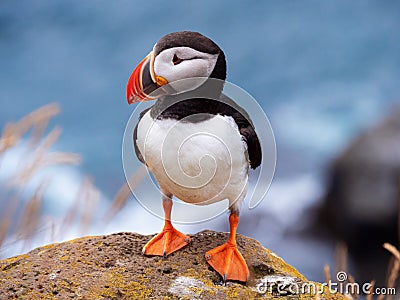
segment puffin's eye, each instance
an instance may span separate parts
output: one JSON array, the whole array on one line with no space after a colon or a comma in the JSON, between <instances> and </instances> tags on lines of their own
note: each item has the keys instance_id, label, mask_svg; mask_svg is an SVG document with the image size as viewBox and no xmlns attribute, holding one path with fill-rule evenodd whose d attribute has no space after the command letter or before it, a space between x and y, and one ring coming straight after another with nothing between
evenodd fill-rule
<instances>
[{"instance_id":1,"label":"puffin's eye","mask_svg":"<svg viewBox=\"0 0 400 300\"><path fill-rule=\"evenodd\" d=\"M172 61L174 65L176 65L182 62L184 60L180 58L176 55L175 53Z\"/></svg>"}]
</instances>

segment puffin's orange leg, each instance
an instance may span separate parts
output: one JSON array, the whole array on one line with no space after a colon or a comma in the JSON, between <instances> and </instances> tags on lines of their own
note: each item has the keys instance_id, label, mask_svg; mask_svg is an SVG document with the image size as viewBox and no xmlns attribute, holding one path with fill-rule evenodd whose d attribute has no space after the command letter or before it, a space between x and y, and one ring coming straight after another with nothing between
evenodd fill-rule
<instances>
[{"instance_id":1,"label":"puffin's orange leg","mask_svg":"<svg viewBox=\"0 0 400 300\"><path fill-rule=\"evenodd\" d=\"M180 249L188 244L191 240L189 236L187 236L174 228L170 220L171 214L172 204L172 200L169 198L163 198L163 204L165 216L165 224L163 230L158 234L151 239L143 248L142 253L146 255L154 255L166 257L168 255Z\"/></svg>"},{"instance_id":2,"label":"puffin's orange leg","mask_svg":"<svg viewBox=\"0 0 400 300\"><path fill-rule=\"evenodd\" d=\"M229 218L230 226L230 236L228 242L209 251L205 255L207 262L223 277L224 283L228 280L234 280L239 281L246 282L249 276L249 271L246 262L241 254L237 248L236 239L236 232L239 218L237 214L231 213Z\"/></svg>"}]
</instances>

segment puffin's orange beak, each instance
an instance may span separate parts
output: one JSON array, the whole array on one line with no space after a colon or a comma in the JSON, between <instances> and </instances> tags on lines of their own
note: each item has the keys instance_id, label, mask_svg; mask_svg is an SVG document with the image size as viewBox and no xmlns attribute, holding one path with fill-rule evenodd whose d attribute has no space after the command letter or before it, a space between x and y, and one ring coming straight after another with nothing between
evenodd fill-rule
<instances>
[{"instance_id":1,"label":"puffin's orange beak","mask_svg":"<svg viewBox=\"0 0 400 300\"><path fill-rule=\"evenodd\" d=\"M169 82L161 76L157 76L154 72L154 55L151 51L137 66L132 73L128 81L127 86L126 93L128 104L131 104L137 102L151 100L155 97L148 96L153 92L159 87Z\"/></svg>"}]
</instances>

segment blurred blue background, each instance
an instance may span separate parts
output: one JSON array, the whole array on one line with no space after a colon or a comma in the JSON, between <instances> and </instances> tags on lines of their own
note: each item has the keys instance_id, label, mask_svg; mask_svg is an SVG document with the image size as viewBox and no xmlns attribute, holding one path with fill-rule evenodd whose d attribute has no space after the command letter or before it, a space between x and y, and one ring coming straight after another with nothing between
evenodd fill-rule
<instances>
[{"instance_id":1,"label":"blurred blue background","mask_svg":"<svg viewBox=\"0 0 400 300\"><path fill-rule=\"evenodd\" d=\"M127 104L125 97L126 82L133 68L152 48L159 38L170 32L184 30L199 31L217 42L227 55L228 71L227 80L242 87L256 98L270 119L275 133L278 154L277 169L270 193L257 209L245 212L238 231L259 240L296 267L308 277L315 280L323 280L322 267L325 262L332 263L335 241L289 233L306 226L309 215L308 209L316 204L324 188L324 173L329 163L355 135L378 120L398 102L400 95L400 1L255 1L251 4L222 1L104 1L100 0L80 1L21 1L3 0L0 5L0 123L18 119L29 112L49 102L60 102L62 112L55 122L63 128L63 135L56 145L59 150L81 153L84 162L78 167L56 172L63 178L56 187L56 192L48 197L44 209L47 214L59 215L73 197L71 187L84 174L90 174L102 194L104 208L125 181L121 161L121 144L125 126L134 107ZM157 231L162 222L146 212L132 200L107 229L92 229L92 233L103 233L122 230L148 233ZM191 227L180 226L181 231L192 232L203 229L228 230L228 223L225 215L216 220ZM20 250L10 248L9 253L14 254Z\"/></svg>"}]
</instances>

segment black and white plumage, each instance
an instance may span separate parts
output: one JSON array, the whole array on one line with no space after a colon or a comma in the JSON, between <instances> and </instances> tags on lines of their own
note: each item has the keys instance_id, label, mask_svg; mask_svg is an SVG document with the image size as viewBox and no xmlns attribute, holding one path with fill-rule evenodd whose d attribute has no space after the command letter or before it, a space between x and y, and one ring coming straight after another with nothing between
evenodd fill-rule
<instances>
[{"instance_id":1,"label":"black and white plumage","mask_svg":"<svg viewBox=\"0 0 400 300\"><path fill-rule=\"evenodd\" d=\"M261 163L262 157L261 146L253 124L246 112L231 99L222 93L223 86L226 76L226 64L224 52L212 41L199 33L187 31L168 34L158 41L147 58L141 62L132 74L127 87L127 97L129 103L154 99L149 94L158 88L187 78L200 77L205 79L184 90L175 93L161 92L153 106L142 112L134 133L135 152L139 160L145 164L153 174L159 184L163 197L166 220L170 220L170 205L165 204L174 196L186 202L199 205L204 205L228 199L231 213L238 217L241 203L247 192L249 167L256 169ZM216 268L223 275L225 280L230 278L227 271L223 274ZM232 279L245 281L244 277L236 278Z\"/></svg>"}]
</instances>

